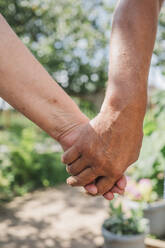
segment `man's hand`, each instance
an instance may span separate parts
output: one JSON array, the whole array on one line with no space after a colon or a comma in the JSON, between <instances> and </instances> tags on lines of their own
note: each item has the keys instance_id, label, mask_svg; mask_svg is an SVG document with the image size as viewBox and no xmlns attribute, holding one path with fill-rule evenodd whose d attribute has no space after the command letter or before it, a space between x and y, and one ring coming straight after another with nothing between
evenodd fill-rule
<instances>
[{"instance_id":1,"label":"man's hand","mask_svg":"<svg viewBox=\"0 0 165 248\"><path fill-rule=\"evenodd\" d=\"M82 134L82 131L85 125L83 122L81 125L80 123L77 127L61 136L59 140L65 152L66 151L70 148L71 150L72 145L74 145ZM121 194L121 196L124 192L126 185L126 177L123 175L116 183L112 189L107 192L104 196L107 200L112 200L114 197L114 193ZM95 182L91 182L91 183L85 186L84 187L88 193L92 195L96 195L98 192ZM86 125L89 124L89 119L88 121L83 120L86 122ZM70 171L67 168L68 172Z\"/></svg>"},{"instance_id":2,"label":"man's hand","mask_svg":"<svg viewBox=\"0 0 165 248\"><path fill-rule=\"evenodd\" d=\"M1 14L0 15L0 33L1 37L0 42L0 96L15 108L21 112L48 133L48 134L58 141L63 133L73 133L79 135L78 131L80 126L89 122L88 118L83 115L77 106L73 101L50 76L32 55L15 34ZM73 143L66 147L67 150ZM8 59L12 53L12 56L9 61ZM90 188L95 186L91 184ZM70 139L70 142L74 141Z\"/></svg>"},{"instance_id":3,"label":"man's hand","mask_svg":"<svg viewBox=\"0 0 165 248\"><path fill-rule=\"evenodd\" d=\"M124 109L120 112L107 111L107 113L101 113L94 119L90 122L83 125L81 129L80 135L72 147L65 152L61 160L67 165L67 171L73 176L67 179L68 185L77 186L85 186L95 182L99 194L106 196L106 193L110 191L118 180L122 177L124 172L128 166L137 160L141 146L143 133L142 132L143 115L144 110L140 112L140 108L133 104L133 108L131 107ZM88 189L89 186L85 187Z\"/></svg>"},{"instance_id":4,"label":"man's hand","mask_svg":"<svg viewBox=\"0 0 165 248\"><path fill-rule=\"evenodd\" d=\"M107 192L107 193L103 195L104 198L108 200L113 200L114 196L114 192L115 193L122 195L124 194L127 183L127 181L125 175L123 175L115 184L112 189ZM95 184L89 184L84 187L89 194L94 195L98 194L97 193L97 188Z\"/></svg>"},{"instance_id":5,"label":"man's hand","mask_svg":"<svg viewBox=\"0 0 165 248\"><path fill-rule=\"evenodd\" d=\"M161 1L149 0L127 0L123 1L119 1L115 11L110 43L110 57L109 80L105 98L101 109L101 113L93 120L89 123L84 124L79 137L75 142L70 149L66 151L63 157L63 162L67 164L67 171L74 176L68 178L68 184L75 186L86 186L88 190L90 183L95 182L99 194L106 194L114 185L130 164L137 160L141 146L143 133L142 129L146 106L147 96L147 82L150 63L156 34L158 17L160 9L160 5Z\"/></svg>"},{"instance_id":6,"label":"man's hand","mask_svg":"<svg viewBox=\"0 0 165 248\"><path fill-rule=\"evenodd\" d=\"M101 112L96 118L89 123L85 124L82 130L81 135L70 149L66 151L63 157L63 162L68 164L67 169L73 176L68 179L68 184L75 186L84 186L95 181L99 194L106 194L123 174L123 173L130 164L137 160L142 142L142 128L146 105L147 93L147 81L150 63L156 34L158 17L162 1L148 0L127 0L123 1L119 1L115 12L111 35L110 48L110 58L109 81L104 101ZM89 185L85 187L89 189Z\"/></svg>"}]
</instances>

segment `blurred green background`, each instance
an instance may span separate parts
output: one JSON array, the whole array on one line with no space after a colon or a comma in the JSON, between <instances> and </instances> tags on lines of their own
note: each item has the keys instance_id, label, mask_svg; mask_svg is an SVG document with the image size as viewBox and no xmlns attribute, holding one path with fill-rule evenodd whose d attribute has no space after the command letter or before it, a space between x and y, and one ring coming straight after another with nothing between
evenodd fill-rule
<instances>
[{"instance_id":1,"label":"blurred green background","mask_svg":"<svg viewBox=\"0 0 165 248\"><path fill-rule=\"evenodd\" d=\"M111 28L112 16L115 1L101 0L85 1L87 0L42 0L0 0L0 11L20 38L57 82L69 93L80 107L83 112L92 118L96 115L103 99L107 79L108 65L108 60L109 40ZM38 188L45 187L50 187L60 183L64 182L67 177L64 165L61 164L60 158L62 150L58 144L46 134L15 110L2 107L0 115L0 200L11 200L15 195L20 195ZM144 124L144 140L141 155L138 162L130 169L129 173L137 180L144 178L149 178L152 180L154 189L161 198L163 194L163 177L165 161L165 91L157 88L156 81L155 86L149 87L149 99L147 112ZM159 76L165 74L165 10L163 7L159 22L159 27L152 64L152 67L156 68Z\"/></svg>"}]
</instances>

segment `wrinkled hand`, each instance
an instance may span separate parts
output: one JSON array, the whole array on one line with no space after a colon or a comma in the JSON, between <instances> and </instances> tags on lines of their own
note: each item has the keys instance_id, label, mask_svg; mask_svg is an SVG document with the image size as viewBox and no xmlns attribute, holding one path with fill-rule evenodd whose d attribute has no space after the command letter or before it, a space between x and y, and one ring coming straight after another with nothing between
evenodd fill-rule
<instances>
[{"instance_id":1,"label":"wrinkled hand","mask_svg":"<svg viewBox=\"0 0 165 248\"><path fill-rule=\"evenodd\" d=\"M68 133L62 136L61 137L59 141L61 144L65 152L67 149L71 148L82 134L82 131L84 127L84 123L81 123L75 128ZM114 196L114 193L123 194L126 186L126 177L123 175L116 183L112 189L103 196L108 200L112 200ZM87 193L89 193L92 195L96 195L98 191L94 181L84 187L86 189ZM90 120L86 119L85 124L89 123L89 121ZM69 173L69 170L68 171Z\"/></svg>"},{"instance_id":2,"label":"wrinkled hand","mask_svg":"<svg viewBox=\"0 0 165 248\"><path fill-rule=\"evenodd\" d=\"M91 183L95 182L98 194L103 195L109 199L108 194L112 194L114 189L113 187L117 181L121 178L127 167L137 160L140 151L143 133L142 130L142 121L139 121L137 115L132 114L133 119L128 119L128 113L122 112L124 113L116 113L110 117L101 113L93 120L83 125L79 136L73 145L63 154L62 160L67 166L67 170L72 176L68 178L67 183L72 186L86 186L87 191L91 187ZM113 189L111 193L106 193Z\"/></svg>"},{"instance_id":3,"label":"wrinkled hand","mask_svg":"<svg viewBox=\"0 0 165 248\"><path fill-rule=\"evenodd\" d=\"M125 175L123 175L115 184L112 188L112 189L107 192L107 193L103 195L104 198L108 200L113 200L114 196L114 192L115 193L122 195L124 194L127 183L127 181ZM94 184L89 184L84 187L88 193L92 195L96 195L97 193L97 188L95 184L93 183Z\"/></svg>"}]
</instances>

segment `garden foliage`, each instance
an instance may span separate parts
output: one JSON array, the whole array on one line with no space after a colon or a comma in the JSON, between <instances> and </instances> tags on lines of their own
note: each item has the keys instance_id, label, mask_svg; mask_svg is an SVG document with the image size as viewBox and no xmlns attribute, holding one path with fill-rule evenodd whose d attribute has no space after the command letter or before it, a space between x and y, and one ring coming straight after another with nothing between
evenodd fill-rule
<instances>
[{"instance_id":1,"label":"garden foliage","mask_svg":"<svg viewBox=\"0 0 165 248\"><path fill-rule=\"evenodd\" d=\"M135 235L142 234L146 233L148 227L147 224L148 224L146 220L141 217L143 217L143 213L141 209L131 209L125 206L124 205L123 203L119 201L113 200L110 204L110 218L105 221L103 226L109 231L114 234L121 235Z\"/></svg>"},{"instance_id":2,"label":"garden foliage","mask_svg":"<svg viewBox=\"0 0 165 248\"><path fill-rule=\"evenodd\" d=\"M144 135L143 144L139 160L133 165L131 175L137 180L144 178L148 178L151 179L153 186L153 190L158 194L158 198L163 196L163 191L165 164L165 91L154 90L151 96L150 107L147 112L144 124Z\"/></svg>"},{"instance_id":3,"label":"garden foliage","mask_svg":"<svg viewBox=\"0 0 165 248\"><path fill-rule=\"evenodd\" d=\"M9 130L1 130L0 133L0 199L9 199L16 195L20 195L38 188L44 187L48 187L56 185L59 183L64 182L67 177L65 166L61 162L61 150L57 147L59 151L55 152L50 148L58 144L52 139L48 137L33 125L28 125L31 122L27 120L27 126L26 127L19 125L22 123L17 124L13 124ZM19 119L21 120L23 117Z\"/></svg>"}]
</instances>

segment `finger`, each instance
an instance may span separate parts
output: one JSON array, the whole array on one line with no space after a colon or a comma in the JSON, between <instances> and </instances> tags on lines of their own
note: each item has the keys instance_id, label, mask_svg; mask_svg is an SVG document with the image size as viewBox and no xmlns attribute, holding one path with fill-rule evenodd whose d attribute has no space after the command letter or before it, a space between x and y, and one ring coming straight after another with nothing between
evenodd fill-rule
<instances>
[{"instance_id":1,"label":"finger","mask_svg":"<svg viewBox=\"0 0 165 248\"><path fill-rule=\"evenodd\" d=\"M123 184L124 189L119 188L117 185L115 186L109 191L104 195L106 199L112 200L114 196L113 193L116 193L122 195L124 194L124 190L126 185L126 176L125 178L124 174L118 182L121 182L121 187ZM88 184L90 185L86 185L85 188L90 194L96 195L97 193L97 186L96 188L95 184Z\"/></svg>"},{"instance_id":2,"label":"finger","mask_svg":"<svg viewBox=\"0 0 165 248\"><path fill-rule=\"evenodd\" d=\"M93 184L89 184L85 186L85 190L89 192L87 193L93 194L91 195L96 195L97 193L97 189L96 185L92 183Z\"/></svg>"},{"instance_id":3,"label":"finger","mask_svg":"<svg viewBox=\"0 0 165 248\"><path fill-rule=\"evenodd\" d=\"M80 157L80 154L76 146L73 146L67 150L62 156L62 162L65 164L70 164L74 162L74 161Z\"/></svg>"},{"instance_id":4,"label":"finger","mask_svg":"<svg viewBox=\"0 0 165 248\"><path fill-rule=\"evenodd\" d=\"M114 193L116 193L122 195L124 194L124 190L122 190L116 186L114 186L110 191L105 194L104 193L104 197L108 200L112 200L114 197Z\"/></svg>"},{"instance_id":5,"label":"finger","mask_svg":"<svg viewBox=\"0 0 165 248\"><path fill-rule=\"evenodd\" d=\"M84 186L88 184L89 184L95 180L96 176L93 172L94 171L90 168L86 168L86 169L82 171L79 175L70 177L67 180L67 184L71 185L72 186Z\"/></svg>"},{"instance_id":6,"label":"finger","mask_svg":"<svg viewBox=\"0 0 165 248\"><path fill-rule=\"evenodd\" d=\"M125 175L124 175L117 181L116 185L122 190L124 190L127 184L127 180Z\"/></svg>"},{"instance_id":7,"label":"finger","mask_svg":"<svg viewBox=\"0 0 165 248\"><path fill-rule=\"evenodd\" d=\"M83 171L84 168L85 170L85 167L90 167L86 164L88 163L82 158L81 158L77 160L76 161L69 165L67 165L66 169L68 173L74 176L79 174L79 173Z\"/></svg>"},{"instance_id":8,"label":"finger","mask_svg":"<svg viewBox=\"0 0 165 248\"><path fill-rule=\"evenodd\" d=\"M107 196L104 198L111 200L111 197L113 200L113 193L116 193L122 195L124 194L127 181L126 183L126 177L123 175L119 181L118 181L120 185L120 189L117 184L112 189L107 192L104 196ZM86 185L85 188L90 194L96 195L97 193L97 186L96 188L95 184L88 184L90 185ZM123 190L122 188L123 186Z\"/></svg>"},{"instance_id":9,"label":"finger","mask_svg":"<svg viewBox=\"0 0 165 248\"><path fill-rule=\"evenodd\" d=\"M114 186L110 191L110 192L115 193L122 195L124 194L124 190L122 190L116 186Z\"/></svg>"},{"instance_id":10,"label":"finger","mask_svg":"<svg viewBox=\"0 0 165 248\"><path fill-rule=\"evenodd\" d=\"M113 200L114 196L114 194L113 193L109 191L109 192L103 195L104 198L108 200Z\"/></svg>"},{"instance_id":11,"label":"finger","mask_svg":"<svg viewBox=\"0 0 165 248\"><path fill-rule=\"evenodd\" d=\"M110 191L110 190L114 185L115 181L114 183L114 180L108 177L101 177L96 183L96 188L97 186L98 193L102 195Z\"/></svg>"}]
</instances>

